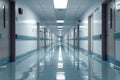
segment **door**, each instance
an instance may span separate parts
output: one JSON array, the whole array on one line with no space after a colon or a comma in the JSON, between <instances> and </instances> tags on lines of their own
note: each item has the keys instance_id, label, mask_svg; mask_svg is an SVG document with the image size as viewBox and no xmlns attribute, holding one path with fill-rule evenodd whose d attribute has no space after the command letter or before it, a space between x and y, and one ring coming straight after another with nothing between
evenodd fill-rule
<instances>
[{"instance_id":1,"label":"door","mask_svg":"<svg viewBox=\"0 0 120 80\"><path fill-rule=\"evenodd\" d=\"M90 15L88 18L88 53L94 52L93 51L93 37L92 39L93 33L93 15Z\"/></svg>"},{"instance_id":2,"label":"door","mask_svg":"<svg viewBox=\"0 0 120 80\"><path fill-rule=\"evenodd\" d=\"M10 34L9 36L10 32L9 33L10 29L10 21L9 14L10 16L9 7L9 2L6 0L0 0L0 31L1 35L0 40L0 65L2 65L7 64L10 60L10 46L9 48L10 44Z\"/></svg>"},{"instance_id":3,"label":"door","mask_svg":"<svg viewBox=\"0 0 120 80\"><path fill-rule=\"evenodd\" d=\"M114 23L115 19L115 14L114 5L114 1L112 1L108 3L107 6L107 22L106 20L107 24L107 50L108 60L109 58L110 57L115 58L115 41L113 35L114 35L115 25L115 21Z\"/></svg>"}]
</instances>

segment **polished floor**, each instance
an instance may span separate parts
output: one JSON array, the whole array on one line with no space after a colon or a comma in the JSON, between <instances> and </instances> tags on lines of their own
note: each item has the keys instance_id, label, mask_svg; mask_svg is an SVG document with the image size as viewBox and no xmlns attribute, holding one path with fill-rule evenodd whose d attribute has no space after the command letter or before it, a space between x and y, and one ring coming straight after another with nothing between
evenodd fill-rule
<instances>
[{"instance_id":1,"label":"polished floor","mask_svg":"<svg viewBox=\"0 0 120 80\"><path fill-rule=\"evenodd\" d=\"M0 80L120 80L120 72L119 68L116 68L113 64L106 62L98 60L92 56L91 55L87 55L82 52L79 51L71 47L66 44L67 45L58 45L50 46L50 48L48 47L45 51L44 49L42 50L33 52L31 55L27 56L22 59L15 62L16 63L11 63L7 65L1 66L0 69Z\"/></svg>"}]
</instances>

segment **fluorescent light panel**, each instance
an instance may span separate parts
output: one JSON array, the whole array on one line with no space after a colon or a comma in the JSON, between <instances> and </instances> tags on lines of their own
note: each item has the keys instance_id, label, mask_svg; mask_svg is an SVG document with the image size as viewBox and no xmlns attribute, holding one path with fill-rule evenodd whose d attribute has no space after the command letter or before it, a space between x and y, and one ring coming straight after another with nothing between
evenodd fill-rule
<instances>
[{"instance_id":1,"label":"fluorescent light panel","mask_svg":"<svg viewBox=\"0 0 120 80\"><path fill-rule=\"evenodd\" d=\"M66 9L67 7L68 0L53 0L54 4L54 8L57 9Z\"/></svg>"},{"instance_id":2,"label":"fluorescent light panel","mask_svg":"<svg viewBox=\"0 0 120 80\"><path fill-rule=\"evenodd\" d=\"M62 31L64 29L58 28L59 31Z\"/></svg>"},{"instance_id":3,"label":"fluorescent light panel","mask_svg":"<svg viewBox=\"0 0 120 80\"><path fill-rule=\"evenodd\" d=\"M64 27L62 26L57 26L58 29L62 29Z\"/></svg>"},{"instance_id":4,"label":"fluorescent light panel","mask_svg":"<svg viewBox=\"0 0 120 80\"><path fill-rule=\"evenodd\" d=\"M60 23L64 23L64 20L58 20L55 22Z\"/></svg>"}]
</instances>

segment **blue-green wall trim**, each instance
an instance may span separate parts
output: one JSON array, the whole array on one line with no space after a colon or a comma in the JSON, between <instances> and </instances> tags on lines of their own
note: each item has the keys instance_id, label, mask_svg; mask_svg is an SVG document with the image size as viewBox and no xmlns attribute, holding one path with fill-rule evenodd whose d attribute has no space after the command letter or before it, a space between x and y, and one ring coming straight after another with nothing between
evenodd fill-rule
<instances>
[{"instance_id":1,"label":"blue-green wall trim","mask_svg":"<svg viewBox=\"0 0 120 80\"><path fill-rule=\"evenodd\" d=\"M93 40L98 40L102 39L102 35L101 34L99 35L95 35L93 36Z\"/></svg>"},{"instance_id":2,"label":"blue-green wall trim","mask_svg":"<svg viewBox=\"0 0 120 80\"><path fill-rule=\"evenodd\" d=\"M80 40L88 40L88 36L84 37L80 37Z\"/></svg>"},{"instance_id":3,"label":"blue-green wall trim","mask_svg":"<svg viewBox=\"0 0 120 80\"><path fill-rule=\"evenodd\" d=\"M10 59L9 55L8 57L2 58L0 60L0 66L8 64L10 61L9 57Z\"/></svg>"},{"instance_id":4,"label":"blue-green wall trim","mask_svg":"<svg viewBox=\"0 0 120 80\"><path fill-rule=\"evenodd\" d=\"M114 38L116 39L120 39L120 33L114 33Z\"/></svg>"},{"instance_id":5,"label":"blue-green wall trim","mask_svg":"<svg viewBox=\"0 0 120 80\"><path fill-rule=\"evenodd\" d=\"M93 40L98 40L102 39L102 35L101 34L99 35L95 35L93 36ZM88 40L88 36L84 37L81 37L80 40Z\"/></svg>"},{"instance_id":6,"label":"blue-green wall trim","mask_svg":"<svg viewBox=\"0 0 120 80\"><path fill-rule=\"evenodd\" d=\"M98 40L102 39L102 35L101 34L99 35L95 35L91 38L93 38L93 40ZM86 37L80 37L79 40L88 40L88 36L84 36ZM75 38L76 41L78 38ZM71 40L75 40L73 39L68 39Z\"/></svg>"},{"instance_id":7,"label":"blue-green wall trim","mask_svg":"<svg viewBox=\"0 0 120 80\"><path fill-rule=\"evenodd\" d=\"M109 62L110 62L118 66L120 66L120 61L117 60L110 56L107 57L107 58Z\"/></svg>"},{"instance_id":8,"label":"blue-green wall trim","mask_svg":"<svg viewBox=\"0 0 120 80\"><path fill-rule=\"evenodd\" d=\"M36 37L28 36L20 35L16 34L16 39L21 40L37 40L37 38Z\"/></svg>"},{"instance_id":9,"label":"blue-green wall trim","mask_svg":"<svg viewBox=\"0 0 120 80\"><path fill-rule=\"evenodd\" d=\"M16 39L19 40L37 40L37 37L30 36L20 35L16 34ZM40 40L45 40L44 38L40 38ZM46 39L46 40L50 40L51 39Z\"/></svg>"}]
</instances>

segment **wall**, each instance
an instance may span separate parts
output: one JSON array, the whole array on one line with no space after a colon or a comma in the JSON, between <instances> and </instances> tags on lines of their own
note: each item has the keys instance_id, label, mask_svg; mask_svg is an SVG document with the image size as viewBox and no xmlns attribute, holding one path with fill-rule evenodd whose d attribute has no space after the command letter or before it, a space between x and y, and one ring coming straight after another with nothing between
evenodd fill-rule
<instances>
[{"instance_id":1,"label":"wall","mask_svg":"<svg viewBox=\"0 0 120 80\"><path fill-rule=\"evenodd\" d=\"M5 64L9 62L9 55L10 57L9 50L9 26L10 28L9 23L9 4L7 0L0 0L0 31L1 35L0 42L0 65L1 65ZM5 16L6 16L5 21L5 25L6 25L4 29L4 24L3 20L4 22L3 15L4 17L3 12L3 5L5 5Z\"/></svg>"},{"instance_id":2,"label":"wall","mask_svg":"<svg viewBox=\"0 0 120 80\"><path fill-rule=\"evenodd\" d=\"M82 28L80 32L80 38L82 38L80 41L80 48L87 50L88 50L88 38L87 40L88 36L88 17L93 14L93 27L92 25L93 34L92 35L94 36L102 34L101 33L101 26L102 28L101 24L102 26L101 19L102 18L101 15L102 15L101 10L102 12L101 6L102 2L102 1L95 4L92 6L90 6L92 7L88 9L83 16L82 18L81 16L81 21L82 21L80 25L80 28ZM93 43L93 52L98 54L101 55L101 40L94 40Z\"/></svg>"},{"instance_id":3,"label":"wall","mask_svg":"<svg viewBox=\"0 0 120 80\"><path fill-rule=\"evenodd\" d=\"M21 4L18 0L16 3L16 34L18 35L22 35L24 39L25 36L33 37L37 38L37 31L36 33L37 26L36 21L37 23L37 19L34 13L26 6L22 3ZM19 55L20 56L32 51L37 49L37 39L33 40L27 39L29 40L20 39L16 39L16 53L17 59ZM18 14L18 8L22 8L23 10L23 14L22 15Z\"/></svg>"},{"instance_id":4,"label":"wall","mask_svg":"<svg viewBox=\"0 0 120 80\"><path fill-rule=\"evenodd\" d=\"M98 3L94 4L87 10L86 11L82 16L81 18L80 31L80 48L82 49L81 51L82 53L82 50L88 51L88 17L91 15L93 15L93 26L91 26L92 28L92 34L93 38L95 36L101 35L102 30L101 32L102 25L101 20L102 22L102 11L101 7L102 1L98 1ZM101 53L102 49L101 51L102 46L101 39L94 39L93 42L92 46L93 44L93 51L94 55L93 56L95 55L100 56L102 55L102 51ZM92 64L94 68L92 70L93 73L97 74L101 74L101 73L102 69L101 71L102 66L101 63L97 62L99 61L93 60L92 59ZM84 59L88 59L83 61L83 62L88 64L88 63L91 58L87 57ZM85 57L85 55L81 55L84 57ZM99 59L98 56L97 58Z\"/></svg>"},{"instance_id":5,"label":"wall","mask_svg":"<svg viewBox=\"0 0 120 80\"><path fill-rule=\"evenodd\" d=\"M93 26L93 36L100 35L101 35L102 31L101 28L102 30L102 10L100 6L93 14L93 21L94 19ZM101 53L102 49L102 40L100 39L96 39L98 40L94 40L93 43L93 52L99 55L103 54Z\"/></svg>"}]
</instances>

